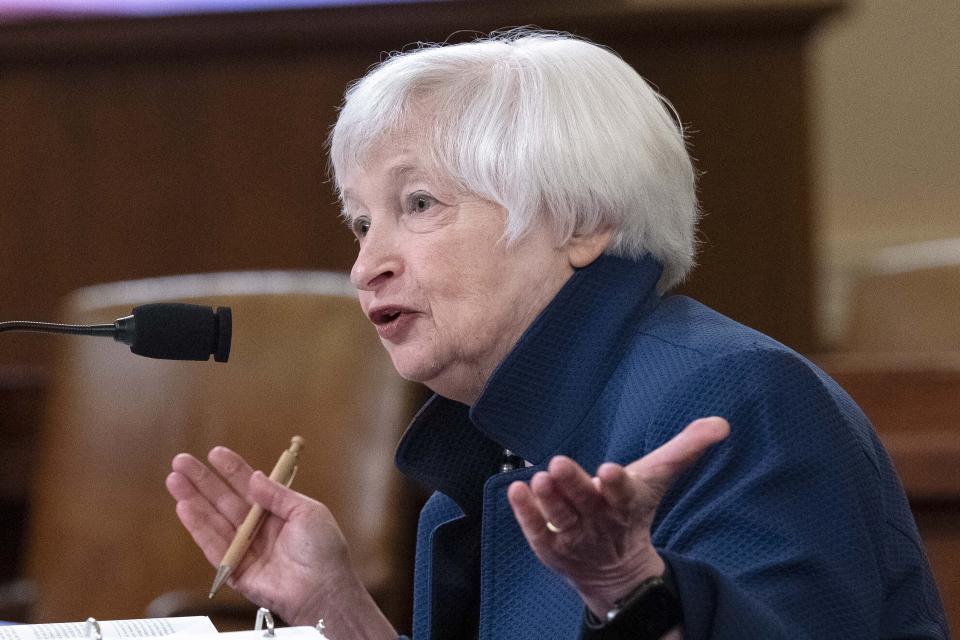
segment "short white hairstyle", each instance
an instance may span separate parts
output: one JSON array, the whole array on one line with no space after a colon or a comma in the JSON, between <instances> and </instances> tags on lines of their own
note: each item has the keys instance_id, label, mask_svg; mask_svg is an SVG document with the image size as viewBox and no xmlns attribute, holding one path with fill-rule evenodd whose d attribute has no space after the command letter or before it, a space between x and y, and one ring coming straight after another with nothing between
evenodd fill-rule
<instances>
[{"instance_id":1,"label":"short white hairstyle","mask_svg":"<svg viewBox=\"0 0 960 640\"><path fill-rule=\"evenodd\" d=\"M473 42L447 45L423 44L412 50L391 54L348 88L330 139L330 158L336 189L342 188L338 178L349 168L360 168L376 146L416 125L435 170L466 191L504 206L508 212L506 239L516 240L541 220L552 230L559 247L573 236L610 228L613 234L608 254L634 258L650 254L665 267L657 289L663 292L682 281L693 266L696 247L695 230L699 212L696 195L696 174L685 144L683 129L672 108L637 72L612 51L569 34L521 29L493 34Z\"/></svg>"}]
</instances>

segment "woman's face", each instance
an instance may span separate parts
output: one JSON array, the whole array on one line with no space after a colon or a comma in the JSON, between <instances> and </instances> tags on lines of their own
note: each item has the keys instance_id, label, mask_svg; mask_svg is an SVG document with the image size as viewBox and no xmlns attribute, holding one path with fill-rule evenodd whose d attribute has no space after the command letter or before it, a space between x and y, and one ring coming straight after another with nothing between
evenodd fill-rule
<instances>
[{"instance_id":1,"label":"woman's face","mask_svg":"<svg viewBox=\"0 0 960 640\"><path fill-rule=\"evenodd\" d=\"M522 333L574 272L565 249L556 247L546 228L534 228L521 239L508 245L503 238L507 214L502 206L456 190L450 182L426 173L424 158L416 144L402 142L381 146L363 167L341 176L345 213L359 243L359 253L350 275L364 312L374 325L398 372L406 379L422 382L440 395L469 404L476 400L490 374L516 343Z\"/></svg>"}]
</instances>

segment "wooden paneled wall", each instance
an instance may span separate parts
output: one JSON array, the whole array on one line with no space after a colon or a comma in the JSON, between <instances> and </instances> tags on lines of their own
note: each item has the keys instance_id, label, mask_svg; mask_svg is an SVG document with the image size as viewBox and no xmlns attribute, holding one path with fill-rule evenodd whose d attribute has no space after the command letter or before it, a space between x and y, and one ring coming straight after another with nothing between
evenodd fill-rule
<instances>
[{"instance_id":1,"label":"wooden paneled wall","mask_svg":"<svg viewBox=\"0 0 960 640\"><path fill-rule=\"evenodd\" d=\"M0 26L0 282L0 319L55 319L58 300L70 289L94 283L183 272L268 268L348 269L354 252L351 237L340 228L334 196L325 179L324 141L347 83L388 52L419 40L444 40L453 32L529 24L575 32L615 48L672 101L689 128L691 149L702 175L703 219L701 265L685 289L703 301L803 351L814 345L803 52L806 33L833 3L741 3L719 0L696 12L696 2L493 2L437 2L263 13ZM41 337L6 335L0 347L0 364L46 362L48 341Z\"/></svg>"}]
</instances>

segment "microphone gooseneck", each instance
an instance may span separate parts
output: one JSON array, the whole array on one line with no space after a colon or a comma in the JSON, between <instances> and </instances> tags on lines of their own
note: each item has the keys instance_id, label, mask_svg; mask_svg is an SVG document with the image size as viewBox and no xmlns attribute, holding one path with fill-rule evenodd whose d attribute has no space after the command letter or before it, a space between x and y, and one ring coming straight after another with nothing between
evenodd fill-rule
<instances>
[{"instance_id":1,"label":"microphone gooseneck","mask_svg":"<svg viewBox=\"0 0 960 640\"><path fill-rule=\"evenodd\" d=\"M30 321L6 321L0 323L0 332L7 331L38 332L77 335L89 335L114 336L116 329L115 324L89 325L66 324Z\"/></svg>"},{"instance_id":2,"label":"microphone gooseneck","mask_svg":"<svg viewBox=\"0 0 960 640\"><path fill-rule=\"evenodd\" d=\"M116 341L128 345L133 353L147 357L163 359L206 361L212 354L216 362L226 362L229 357L232 339L232 315L230 307L218 307L215 313L210 307L180 303L157 303L137 306L131 315L119 318L112 324L84 325L23 321L0 322L0 331L22 331L111 337Z\"/></svg>"}]
</instances>

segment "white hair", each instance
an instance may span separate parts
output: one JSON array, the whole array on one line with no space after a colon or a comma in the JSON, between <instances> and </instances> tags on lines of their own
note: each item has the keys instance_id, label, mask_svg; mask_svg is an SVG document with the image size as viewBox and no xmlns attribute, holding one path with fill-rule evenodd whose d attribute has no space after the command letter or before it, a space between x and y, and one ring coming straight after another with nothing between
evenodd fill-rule
<instances>
[{"instance_id":1,"label":"white hair","mask_svg":"<svg viewBox=\"0 0 960 640\"><path fill-rule=\"evenodd\" d=\"M330 154L335 183L348 167L362 167L369 153L389 136L410 132L404 129L416 125L436 171L469 192L502 205L508 210L507 239L523 236L540 218L555 233L559 247L574 235L610 228L613 234L607 254L636 258L649 253L665 267L657 288L662 292L681 282L694 264L698 210L695 172L684 142L683 130L668 102L652 89L636 71L610 50L566 34L522 29L499 33L468 43L449 45L420 45L414 50L390 55L349 88L330 138Z\"/></svg>"}]
</instances>

